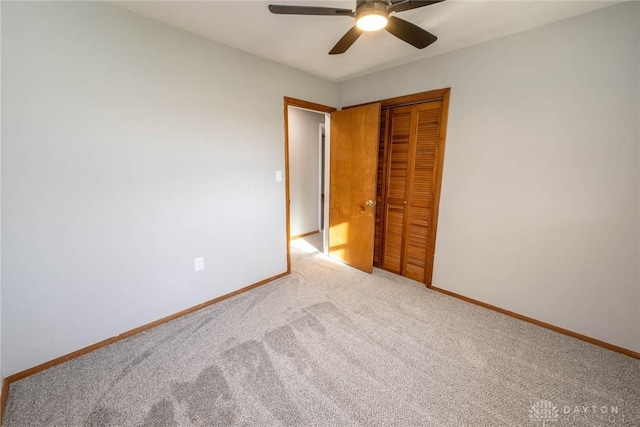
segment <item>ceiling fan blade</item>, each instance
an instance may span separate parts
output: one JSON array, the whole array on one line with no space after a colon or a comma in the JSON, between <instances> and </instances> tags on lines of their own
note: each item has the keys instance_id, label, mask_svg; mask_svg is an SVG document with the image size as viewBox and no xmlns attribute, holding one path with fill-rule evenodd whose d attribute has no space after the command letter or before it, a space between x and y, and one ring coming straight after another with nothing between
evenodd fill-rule
<instances>
[{"instance_id":1,"label":"ceiling fan blade","mask_svg":"<svg viewBox=\"0 0 640 427\"><path fill-rule=\"evenodd\" d=\"M408 10L422 7L427 6L444 1L445 0L402 0L391 5L388 9L389 12L400 12Z\"/></svg>"},{"instance_id":2,"label":"ceiling fan blade","mask_svg":"<svg viewBox=\"0 0 640 427\"><path fill-rule=\"evenodd\" d=\"M336 44L329 53L331 55L344 53L359 37L363 32L357 26L353 26Z\"/></svg>"},{"instance_id":3,"label":"ceiling fan blade","mask_svg":"<svg viewBox=\"0 0 640 427\"><path fill-rule=\"evenodd\" d=\"M390 33L408 43L419 49L424 48L437 40L436 36L421 28L409 22L393 16L391 16L385 29Z\"/></svg>"},{"instance_id":4,"label":"ceiling fan blade","mask_svg":"<svg viewBox=\"0 0 640 427\"><path fill-rule=\"evenodd\" d=\"M271 13L278 14L308 15L340 16L354 16L354 12L349 9L344 9L320 7L284 5L269 5L268 7Z\"/></svg>"}]
</instances>

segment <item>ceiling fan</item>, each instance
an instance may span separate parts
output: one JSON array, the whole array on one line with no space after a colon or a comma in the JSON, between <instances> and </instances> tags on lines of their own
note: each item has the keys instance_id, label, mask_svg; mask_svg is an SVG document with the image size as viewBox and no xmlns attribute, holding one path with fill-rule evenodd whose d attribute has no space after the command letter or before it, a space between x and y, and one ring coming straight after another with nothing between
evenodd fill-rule
<instances>
[{"instance_id":1,"label":"ceiling fan","mask_svg":"<svg viewBox=\"0 0 640 427\"><path fill-rule=\"evenodd\" d=\"M356 23L336 44L329 53L331 55L344 53L360 36L364 31L376 31L384 28L388 32L419 49L423 49L437 40L436 36L421 28L409 22L391 15L392 14L433 4L445 0L356 0L356 10L325 7L282 5L268 5L269 10L275 14L311 15L332 16L343 16L355 18Z\"/></svg>"}]
</instances>

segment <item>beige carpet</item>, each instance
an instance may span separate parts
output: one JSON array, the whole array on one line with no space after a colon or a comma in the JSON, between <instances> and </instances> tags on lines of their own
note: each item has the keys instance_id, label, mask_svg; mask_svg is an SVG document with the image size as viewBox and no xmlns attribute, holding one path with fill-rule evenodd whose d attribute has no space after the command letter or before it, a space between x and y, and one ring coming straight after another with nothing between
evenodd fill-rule
<instances>
[{"instance_id":1,"label":"beige carpet","mask_svg":"<svg viewBox=\"0 0 640 427\"><path fill-rule=\"evenodd\" d=\"M61 426L99 425L308 426L445 426L640 425L640 362L426 289L423 285L380 270L369 275L328 260L312 245L319 245L319 234L294 242L292 275L12 384L7 403L4 426L56 425Z\"/></svg>"}]
</instances>

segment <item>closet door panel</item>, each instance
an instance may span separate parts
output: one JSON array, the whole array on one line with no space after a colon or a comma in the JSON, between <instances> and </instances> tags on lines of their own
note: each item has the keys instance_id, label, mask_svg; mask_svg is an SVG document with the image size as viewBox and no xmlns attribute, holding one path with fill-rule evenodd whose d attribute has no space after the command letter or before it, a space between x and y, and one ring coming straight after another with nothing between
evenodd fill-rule
<instances>
[{"instance_id":1,"label":"closet door panel","mask_svg":"<svg viewBox=\"0 0 640 427\"><path fill-rule=\"evenodd\" d=\"M408 228L411 232L407 234L406 241L406 246L405 263L403 273L405 276L418 281L424 281L427 250L429 221L430 213L428 208L416 206L412 206L409 210L409 215Z\"/></svg>"},{"instance_id":2,"label":"closet door panel","mask_svg":"<svg viewBox=\"0 0 640 427\"><path fill-rule=\"evenodd\" d=\"M385 205L387 161L388 131L390 125L389 118L390 109L385 109L381 111L380 126L380 135L378 151L378 166L376 195L375 218L374 243L374 253L373 262L375 267L381 267L382 263L382 247L385 211Z\"/></svg>"},{"instance_id":3,"label":"closet door panel","mask_svg":"<svg viewBox=\"0 0 640 427\"><path fill-rule=\"evenodd\" d=\"M415 132L412 136L412 149L409 192L408 190L407 225L405 232L404 275L416 280L424 281L427 258L427 249L429 245L429 230L432 214L436 175L437 161L437 149L439 133L439 120L441 109L441 102L433 102L415 107L417 111L417 122Z\"/></svg>"},{"instance_id":4,"label":"closet door panel","mask_svg":"<svg viewBox=\"0 0 640 427\"><path fill-rule=\"evenodd\" d=\"M383 259L382 268L398 273L402 273L403 257L403 237L405 229L405 213L409 168L410 138L412 118L412 107L407 107L395 109L391 112L391 125L389 141L387 152L387 170L384 231L383 240Z\"/></svg>"},{"instance_id":5,"label":"closet door panel","mask_svg":"<svg viewBox=\"0 0 640 427\"><path fill-rule=\"evenodd\" d=\"M411 119L411 110L407 111L394 111L392 117L392 124L389 152L387 190L387 202L398 204L402 204L406 199L407 187L409 150Z\"/></svg>"},{"instance_id":6,"label":"closet door panel","mask_svg":"<svg viewBox=\"0 0 640 427\"><path fill-rule=\"evenodd\" d=\"M403 205L393 205L387 204L385 219L384 259L382 268L386 270L401 274L403 261L402 254L403 240L404 218L405 214Z\"/></svg>"}]
</instances>

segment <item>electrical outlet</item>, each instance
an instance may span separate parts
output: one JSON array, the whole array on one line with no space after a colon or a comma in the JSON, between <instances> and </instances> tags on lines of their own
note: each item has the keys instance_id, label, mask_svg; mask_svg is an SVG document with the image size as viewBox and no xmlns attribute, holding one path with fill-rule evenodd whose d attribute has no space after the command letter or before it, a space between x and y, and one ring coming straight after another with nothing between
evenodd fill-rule
<instances>
[{"instance_id":1,"label":"electrical outlet","mask_svg":"<svg viewBox=\"0 0 640 427\"><path fill-rule=\"evenodd\" d=\"M195 271L199 271L204 269L204 261L203 257L197 257L199 258L195 258Z\"/></svg>"}]
</instances>

